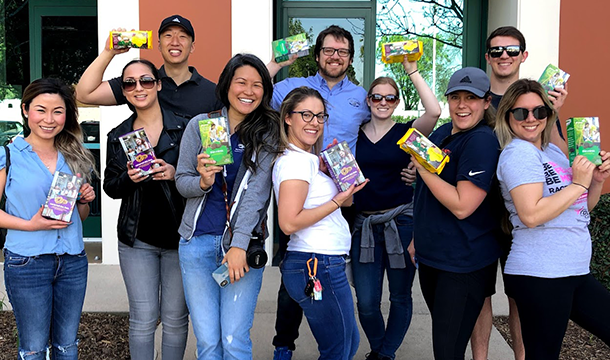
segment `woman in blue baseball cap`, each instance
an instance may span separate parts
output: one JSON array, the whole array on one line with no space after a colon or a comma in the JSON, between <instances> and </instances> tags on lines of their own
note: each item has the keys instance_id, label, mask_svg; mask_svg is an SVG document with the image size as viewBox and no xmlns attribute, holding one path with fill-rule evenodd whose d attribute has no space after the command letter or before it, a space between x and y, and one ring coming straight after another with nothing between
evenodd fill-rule
<instances>
[{"instance_id":1,"label":"woman in blue baseball cap","mask_svg":"<svg viewBox=\"0 0 610 360\"><path fill-rule=\"evenodd\" d=\"M500 152L498 141L492 129L493 111L490 105L490 83L486 74L478 68L467 67L456 71L451 77L446 93L451 122L442 126L430 135L430 140L450 155L450 159L440 174L430 172L414 160L418 175L417 184L414 196L414 249L410 247L411 258L414 262L416 248L421 289L433 320L433 346L435 359L452 359L463 358L467 344L489 289L494 287L500 250L497 239L499 232L499 203L494 195L498 188L495 172Z\"/></svg>"}]
</instances>

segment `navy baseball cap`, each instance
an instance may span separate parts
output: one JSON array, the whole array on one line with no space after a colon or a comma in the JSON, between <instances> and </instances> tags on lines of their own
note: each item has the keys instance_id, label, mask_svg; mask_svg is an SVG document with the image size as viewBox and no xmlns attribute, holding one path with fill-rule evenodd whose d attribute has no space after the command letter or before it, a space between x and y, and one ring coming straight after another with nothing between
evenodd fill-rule
<instances>
[{"instance_id":1,"label":"navy baseball cap","mask_svg":"<svg viewBox=\"0 0 610 360\"><path fill-rule=\"evenodd\" d=\"M462 90L472 92L476 97L483 98L490 91L490 80L484 71L478 68L472 67L466 67L455 72L451 77L445 95L449 95L451 93Z\"/></svg>"},{"instance_id":2,"label":"navy baseball cap","mask_svg":"<svg viewBox=\"0 0 610 360\"><path fill-rule=\"evenodd\" d=\"M159 30L159 36L167 28L170 26L180 26L185 30L187 34L191 36L194 42L194 30L190 21L187 19L179 15L172 15L172 16L165 18L161 23Z\"/></svg>"}]
</instances>

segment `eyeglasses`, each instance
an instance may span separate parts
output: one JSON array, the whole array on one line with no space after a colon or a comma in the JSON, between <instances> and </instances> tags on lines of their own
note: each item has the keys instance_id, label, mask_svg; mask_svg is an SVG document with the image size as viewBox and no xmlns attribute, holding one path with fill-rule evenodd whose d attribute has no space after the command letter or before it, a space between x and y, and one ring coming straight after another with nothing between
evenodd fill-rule
<instances>
[{"instance_id":1,"label":"eyeglasses","mask_svg":"<svg viewBox=\"0 0 610 360\"><path fill-rule=\"evenodd\" d=\"M332 56L336 51L340 57L346 57L350 56L350 50L348 49L340 48L342 49L337 49L330 47L322 47L321 49L323 54L327 56Z\"/></svg>"},{"instance_id":2,"label":"eyeglasses","mask_svg":"<svg viewBox=\"0 0 610 360\"><path fill-rule=\"evenodd\" d=\"M325 123L328 119L329 115L325 113L321 113L315 114L310 111L306 110L304 111L291 111L290 114L294 114L296 113L300 114L303 120L304 121L308 123L312 122L313 118L315 117L318 123L321 124Z\"/></svg>"},{"instance_id":3,"label":"eyeglasses","mask_svg":"<svg viewBox=\"0 0 610 360\"><path fill-rule=\"evenodd\" d=\"M152 89L158 80L151 77L143 77L139 79L128 79L123 81L122 84L122 88L126 91L132 91L136 89L137 85L138 81L139 82L142 88L145 89Z\"/></svg>"},{"instance_id":4,"label":"eyeglasses","mask_svg":"<svg viewBox=\"0 0 610 360\"><path fill-rule=\"evenodd\" d=\"M511 57L515 57L518 56L521 51L521 47L518 45L510 45L508 46L499 46L491 47L488 51L489 56L493 58L498 58L502 56L504 51L506 51L507 55Z\"/></svg>"},{"instance_id":5,"label":"eyeglasses","mask_svg":"<svg viewBox=\"0 0 610 360\"><path fill-rule=\"evenodd\" d=\"M386 102L386 103L390 105L391 105L395 104L398 100L400 98L396 95L388 95L372 94L368 96L372 103L380 103L384 98Z\"/></svg>"},{"instance_id":6,"label":"eyeglasses","mask_svg":"<svg viewBox=\"0 0 610 360\"><path fill-rule=\"evenodd\" d=\"M545 106L539 106L531 110L524 108L515 108L508 111L513 114L514 119L518 121L523 121L527 119L530 112L532 113L535 119L540 120L547 118L551 114L551 109Z\"/></svg>"}]
</instances>

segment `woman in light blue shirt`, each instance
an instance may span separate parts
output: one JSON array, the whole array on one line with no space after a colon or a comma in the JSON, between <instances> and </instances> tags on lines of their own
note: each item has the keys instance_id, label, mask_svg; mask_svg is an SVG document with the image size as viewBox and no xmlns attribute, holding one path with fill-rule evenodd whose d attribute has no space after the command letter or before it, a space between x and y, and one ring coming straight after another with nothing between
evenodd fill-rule
<instances>
[{"instance_id":1,"label":"woman in light blue shirt","mask_svg":"<svg viewBox=\"0 0 610 360\"><path fill-rule=\"evenodd\" d=\"M96 196L89 182L94 166L94 157L82 144L82 131L77 120L78 113L72 89L56 79L40 79L33 82L25 89L22 100L22 110L25 138L18 138L6 148L0 148L0 191L6 194L6 208L0 211L0 227L8 229L4 251L4 271L6 290L15 315L19 339L19 358L38 359L47 358L77 360L77 334L87 281L87 263L82 234L82 222L89 214L89 204ZM78 199L69 222L48 219L42 216L42 207L50 190L54 175L57 171L85 177L84 185L80 186Z\"/></svg>"}]
</instances>

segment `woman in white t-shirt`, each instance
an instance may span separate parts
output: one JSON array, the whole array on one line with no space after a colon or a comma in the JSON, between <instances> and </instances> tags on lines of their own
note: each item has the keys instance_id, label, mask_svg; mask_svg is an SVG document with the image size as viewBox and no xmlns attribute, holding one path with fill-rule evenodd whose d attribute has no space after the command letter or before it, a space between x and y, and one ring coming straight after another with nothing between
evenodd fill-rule
<instances>
[{"instance_id":1,"label":"woman in white t-shirt","mask_svg":"<svg viewBox=\"0 0 610 360\"><path fill-rule=\"evenodd\" d=\"M283 232L290 236L287 251L281 265L282 277L288 293L301 306L316 340L321 359L352 359L359 346L359 331L355 320L352 296L345 272L345 260L350 249L351 237L348 225L339 208L351 204L353 195L367 183L357 186L352 185L346 192L339 192L316 154L319 150L324 124L328 119L324 100L316 90L306 87L293 89L286 97L281 108L280 118L283 122L281 136L285 151L276 161L273 171L273 185L278 204L278 222Z\"/></svg>"},{"instance_id":2,"label":"woman in white t-shirt","mask_svg":"<svg viewBox=\"0 0 610 360\"><path fill-rule=\"evenodd\" d=\"M603 162L597 167L584 156L576 156L571 166L564 153L550 141L551 131L555 125L556 113L539 82L522 78L508 88L499 105L496 120L495 131L503 151L499 160L497 174L506 207L510 214L513 240L504 271L505 288L507 295L514 299L518 307L525 349L526 359L557 360L569 318L610 345L610 293L590 274L591 240L588 229L589 213L598 202L604 182L610 174L610 153L599 151Z\"/></svg>"}]
</instances>

